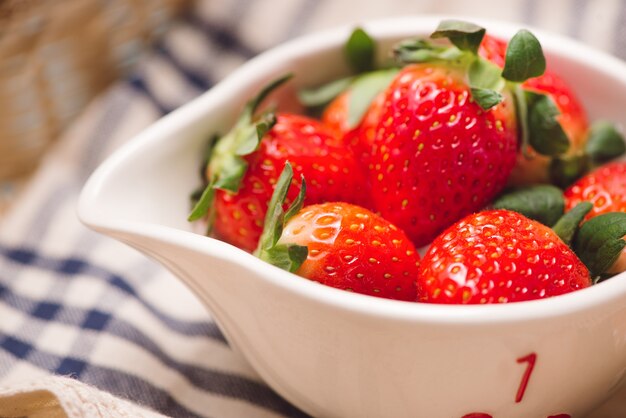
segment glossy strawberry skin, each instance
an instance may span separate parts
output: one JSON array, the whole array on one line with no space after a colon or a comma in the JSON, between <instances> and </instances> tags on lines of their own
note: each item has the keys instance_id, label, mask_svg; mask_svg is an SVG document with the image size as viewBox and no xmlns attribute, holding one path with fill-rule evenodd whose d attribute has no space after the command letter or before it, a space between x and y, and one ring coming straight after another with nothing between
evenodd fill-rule
<instances>
[{"instance_id":1,"label":"glossy strawberry skin","mask_svg":"<svg viewBox=\"0 0 626 418\"><path fill-rule=\"evenodd\" d=\"M287 222L279 242L284 243L304 245L308 247L308 256L296 273L301 276L326 285L363 294L399 300L414 301L416 297L415 288L415 280L419 263L419 255L411 242L401 230L379 216L361 207L342 202L307 206Z\"/></svg>"},{"instance_id":2,"label":"glossy strawberry skin","mask_svg":"<svg viewBox=\"0 0 626 418\"><path fill-rule=\"evenodd\" d=\"M569 187L564 193L567 211L583 201L588 201L593 204L593 208L586 218L589 219L598 215L610 212L626 212L626 162L621 161L606 164L583 177Z\"/></svg>"},{"instance_id":3,"label":"glossy strawberry skin","mask_svg":"<svg viewBox=\"0 0 626 418\"><path fill-rule=\"evenodd\" d=\"M514 107L510 95L505 92L506 100L490 110L485 112L472 100L462 70L431 64L418 64L405 67L386 90L381 119L377 128L371 160L370 180L375 207L384 217L404 230L417 246L425 245L444 229L464 216L481 208L494 198L504 187L515 162L517 146L517 131Z\"/></svg>"},{"instance_id":4,"label":"glossy strawberry skin","mask_svg":"<svg viewBox=\"0 0 626 418\"><path fill-rule=\"evenodd\" d=\"M479 304L516 302L544 298L567 293L590 286L591 282L588 270L578 258L551 229L518 213L505 210L492 210L470 215L449 228L434 241L422 261L417 281L418 299L423 302L450 304Z\"/></svg>"},{"instance_id":5,"label":"glossy strawberry skin","mask_svg":"<svg viewBox=\"0 0 626 418\"><path fill-rule=\"evenodd\" d=\"M215 213L214 228L215 236L238 247L250 252L255 249L262 230L265 215L275 184L287 160L291 161L294 171L294 180L286 201L286 206L297 196L300 186L300 176L304 175L307 181L307 193L306 202L311 204L329 201L342 200L368 206L369 199L366 187L366 178L364 173L351 150L345 147L332 131L312 119L302 116L290 114L279 114L275 125L264 137L260 143L259 149L245 158L249 165L238 192L234 194L219 189L216 194L214 206Z\"/></svg>"},{"instance_id":6,"label":"glossy strawberry skin","mask_svg":"<svg viewBox=\"0 0 626 418\"><path fill-rule=\"evenodd\" d=\"M370 105L367 111L359 124L355 127L350 127L348 122L349 104L351 92L349 90L336 97L327 107L322 115L322 123L336 131L341 138L343 138L343 142L349 146L364 166L368 165L372 146L384 102L384 94L379 94Z\"/></svg>"},{"instance_id":7,"label":"glossy strawberry skin","mask_svg":"<svg viewBox=\"0 0 626 418\"><path fill-rule=\"evenodd\" d=\"M571 144L568 155L573 155L582 151L586 141L589 126L587 116L584 107L572 88L560 77L548 68L543 75L528 80L521 85L524 89L540 93L546 94L553 100L560 112L557 118L569 139ZM528 158L520 153L510 179L511 185L523 185L549 182L549 169L550 159L531 150L529 155L533 158ZM479 55L501 67L504 67L504 59L506 52L507 43L500 39L486 35L483 40L479 49Z\"/></svg>"}]
</instances>

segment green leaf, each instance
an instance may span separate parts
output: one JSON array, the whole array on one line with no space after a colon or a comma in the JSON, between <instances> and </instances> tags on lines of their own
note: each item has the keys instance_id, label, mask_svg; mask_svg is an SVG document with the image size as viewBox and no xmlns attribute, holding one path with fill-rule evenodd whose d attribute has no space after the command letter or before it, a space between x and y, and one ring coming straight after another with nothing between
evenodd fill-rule
<instances>
[{"instance_id":1,"label":"green leaf","mask_svg":"<svg viewBox=\"0 0 626 418\"><path fill-rule=\"evenodd\" d=\"M250 100L246 105L240 119L244 123L249 123L254 113L262 101L273 91L278 87L293 77L294 74L288 73L272 81L260 90L255 97Z\"/></svg>"},{"instance_id":2,"label":"green leaf","mask_svg":"<svg viewBox=\"0 0 626 418\"><path fill-rule=\"evenodd\" d=\"M575 155L552 158L549 165L548 170L551 183L563 188L567 187L579 178L590 169L590 162L588 156L585 154L577 154Z\"/></svg>"},{"instance_id":3,"label":"green leaf","mask_svg":"<svg viewBox=\"0 0 626 418\"><path fill-rule=\"evenodd\" d=\"M386 89L398 73L398 69L394 69L388 70L384 70L367 73L357 78L350 88L350 96L348 106L348 125L350 129L358 126L367 110L379 93Z\"/></svg>"},{"instance_id":4,"label":"green leaf","mask_svg":"<svg viewBox=\"0 0 626 418\"><path fill-rule=\"evenodd\" d=\"M501 76L501 69L494 64L482 59L476 59L471 64L468 71L468 75L470 87L495 90L499 91L504 87L505 83Z\"/></svg>"},{"instance_id":5,"label":"green leaf","mask_svg":"<svg viewBox=\"0 0 626 418\"><path fill-rule=\"evenodd\" d=\"M375 53L376 45L374 40L361 28L356 28L350 36L345 46L345 53L349 64L353 71L357 73L373 70L375 65Z\"/></svg>"},{"instance_id":6,"label":"green leaf","mask_svg":"<svg viewBox=\"0 0 626 418\"><path fill-rule=\"evenodd\" d=\"M546 64L541 45L536 37L529 31L522 29L515 34L509 42L506 52L504 69L502 75L506 80L517 82L523 82L529 78L540 76L545 72Z\"/></svg>"},{"instance_id":7,"label":"green leaf","mask_svg":"<svg viewBox=\"0 0 626 418\"><path fill-rule=\"evenodd\" d=\"M396 61L402 65L412 63L418 63L438 61L443 61L452 62L461 60L466 54L462 51L455 47L436 45L421 39L405 40L400 42L394 47L393 52Z\"/></svg>"},{"instance_id":8,"label":"green leaf","mask_svg":"<svg viewBox=\"0 0 626 418\"><path fill-rule=\"evenodd\" d=\"M285 199L293 178L293 170L290 163L286 162L283 170L277 182L268 206L264 224L264 228L259 243L259 249L267 250L275 246L282 233L283 224L284 220L283 203Z\"/></svg>"},{"instance_id":9,"label":"green leaf","mask_svg":"<svg viewBox=\"0 0 626 418\"><path fill-rule=\"evenodd\" d=\"M486 30L480 26L467 22L455 20L444 20L439 25L435 32L431 34L431 38L448 38L455 46L461 50L470 52L476 54L480 44L485 34Z\"/></svg>"},{"instance_id":10,"label":"green leaf","mask_svg":"<svg viewBox=\"0 0 626 418\"><path fill-rule=\"evenodd\" d=\"M527 107L527 126L529 137L529 142L533 149L540 154L550 156L556 156L564 154L568 151L570 144L569 140L563 129L556 118L560 113L558 109L550 97L546 95L529 91L525 91L525 96Z\"/></svg>"},{"instance_id":11,"label":"green leaf","mask_svg":"<svg viewBox=\"0 0 626 418\"><path fill-rule=\"evenodd\" d=\"M276 123L276 116L272 111L263 115L254 125L250 125L247 129L242 130L242 138L237 141L239 145L235 151L235 155L242 156L248 155L257 150L262 139L265 135Z\"/></svg>"},{"instance_id":12,"label":"green leaf","mask_svg":"<svg viewBox=\"0 0 626 418\"><path fill-rule=\"evenodd\" d=\"M501 93L497 91L488 89L480 88L471 88L470 90L472 97L479 105L482 109L487 110L495 106L501 102L504 98Z\"/></svg>"},{"instance_id":13,"label":"green leaf","mask_svg":"<svg viewBox=\"0 0 626 418\"><path fill-rule=\"evenodd\" d=\"M291 74L287 74L273 81L266 86L252 99L247 102L234 127L225 135L213 140L206 154L207 161L204 165L202 177L207 170L210 174L209 184L187 219L193 221L201 218L209 212L214 198L214 191L209 192L209 188L217 188L236 193L239 189L241 181L249 164L239 156L247 155L255 151L258 147L260 140L275 122L275 115L271 112L264 113L256 124L252 120L255 111L261 102L276 88L291 78ZM209 216L209 230L211 227L212 217Z\"/></svg>"},{"instance_id":14,"label":"green leaf","mask_svg":"<svg viewBox=\"0 0 626 418\"><path fill-rule=\"evenodd\" d=\"M591 127L588 139L586 145L586 152L594 163L600 164L618 157L626 153L626 145L624 137L617 129L613 123L605 121L599 121L594 123Z\"/></svg>"},{"instance_id":15,"label":"green leaf","mask_svg":"<svg viewBox=\"0 0 626 418\"><path fill-rule=\"evenodd\" d=\"M298 93L298 98L301 104L310 108L324 106L329 103L338 96L349 88L356 77L352 76L351 77L341 78L316 88L306 89L300 90Z\"/></svg>"},{"instance_id":16,"label":"green leaf","mask_svg":"<svg viewBox=\"0 0 626 418\"><path fill-rule=\"evenodd\" d=\"M501 76L501 71L499 67L483 59L475 59L469 67L468 76L470 89L473 98L485 111L501 102L504 98L500 92L505 84Z\"/></svg>"},{"instance_id":17,"label":"green leaf","mask_svg":"<svg viewBox=\"0 0 626 418\"><path fill-rule=\"evenodd\" d=\"M220 137L220 134L213 134L209 139L205 145L202 154L203 155L202 160L202 164L200 165L199 174L200 178L203 182L206 181L206 171L213 152L214 147Z\"/></svg>"},{"instance_id":18,"label":"green leaf","mask_svg":"<svg viewBox=\"0 0 626 418\"><path fill-rule=\"evenodd\" d=\"M530 145L530 132L528 116L528 105L526 92L524 91L519 83L515 83L512 89L513 97L515 101L517 118L519 123L518 132L520 133L519 148L522 155L526 158L530 158L531 156L529 151Z\"/></svg>"},{"instance_id":19,"label":"green leaf","mask_svg":"<svg viewBox=\"0 0 626 418\"><path fill-rule=\"evenodd\" d=\"M306 186L304 178L302 178L302 186L299 194L296 200L290 206L286 214L283 210L283 205L293 178L293 170L289 162L286 162L285 166L277 182L268 206L268 210L265 219L264 227L257 248L253 254L259 258L285 270L295 272L306 259L308 254L307 247L294 244L280 244L279 240L282 234L285 222L299 211L304 201Z\"/></svg>"},{"instance_id":20,"label":"green leaf","mask_svg":"<svg viewBox=\"0 0 626 418\"><path fill-rule=\"evenodd\" d=\"M303 205L305 199L306 193L306 183L304 177L305 176L301 176L301 185L300 190L298 195L294 201L289 207L284 217L284 222L286 222L294 216L298 212L299 212Z\"/></svg>"},{"instance_id":21,"label":"green leaf","mask_svg":"<svg viewBox=\"0 0 626 418\"><path fill-rule=\"evenodd\" d=\"M219 176L216 177L213 182L213 188L225 190L234 193L238 192L242 178L244 176L248 166L247 162L241 158L233 155L229 158L227 163L224 163L220 172Z\"/></svg>"},{"instance_id":22,"label":"green leaf","mask_svg":"<svg viewBox=\"0 0 626 418\"><path fill-rule=\"evenodd\" d=\"M308 255L308 247L299 245L288 245L288 254L290 262L289 266L285 269L291 272L295 272L301 265L306 259Z\"/></svg>"},{"instance_id":23,"label":"green leaf","mask_svg":"<svg viewBox=\"0 0 626 418\"><path fill-rule=\"evenodd\" d=\"M590 202L585 201L578 204L559 219L554 226L553 229L563 242L570 246L575 235L578 232L580 224L589 211L594 207Z\"/></svg>"},{"instance_id":24,"label":"green leaf","mask_svg":"<svg viewBox=\"0 0 626 418\"><path fill-rule=\"evenodd\" d=\"M616 261L626 244L623 237L626 235L626 213L618 212L612 212L596 216L585 222L575 238L574 249L576 253L591 272L592 277L599 277L606 273Z\"/></svg>"},{"instance_id":25,"label":"green leaf","mask_svg":"<svg viewBox=\"0 0 626 418\"><path fill-rule=\"evenodd\" d=\"M215 193L215 189L213 183L209 183L206 187L197 201L190 214L187 221L192 222L202 218L209 212L209 210L213 203Z\"/></svg>"},{"instance_id":26,"label":"green leaf","mask_svg":"<svg viewBox=\"0 0 626 418\"><path fill-rule=\"evenodd\" d=\"M506 209L518 212L529 218L550 226L554 225L559 219L563 215L565 204L563 193L559 188L549 185L536 185L515 190L501 196L494 201L493 207L497 209Z\"/></svg>"},{"instance_id":27,"label":"green leaf","mask_svg":"<svg viewBox=\"0 0 626 418\"><path fill-rule=\"evenodd\" d=\"M289 245L282 244L278 244L273 247L263 252L259 257L265 261L282 269L293 273L296 272L301 265L306 259L308 255L308 247L293 244Z\"/></svg>"}]
</instances>

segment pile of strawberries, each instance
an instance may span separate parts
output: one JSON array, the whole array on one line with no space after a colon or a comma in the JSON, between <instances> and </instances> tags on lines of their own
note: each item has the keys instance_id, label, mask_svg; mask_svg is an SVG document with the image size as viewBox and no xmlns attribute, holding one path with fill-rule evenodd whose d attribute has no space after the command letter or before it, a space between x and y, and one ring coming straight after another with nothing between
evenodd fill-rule
<instances>
[{"instance_id":1,"label":"pile of strawberries","mask_svg":"<svg viewBox=\"0 0 626 418\"><path fill-rule=\"evenodd\" d=\"M374 67L375 43L362 29L355 30L345 46L346 57L355 74L300 93L301 102L322 118L258 109L268 94L291 77L286 75L270 84L247 104L232 131L211 141L203 169L204 186L195 196L195 205L189 220L205 219L212 235L305 278L348 291L405 301L470 304L515 302L553 296L584 288L626 269L626 162L608 162L626 152L623 137L611 123L601 122L589 126L582 104L564 80L548 69L538 40L529 32L521 29L508 43L485 34L485 29L467 22L443 21L430 38L401 41L393 51L394 63L383 68ZM417 248L426 250L422 258Z\"/></svg>"}]
</instances>

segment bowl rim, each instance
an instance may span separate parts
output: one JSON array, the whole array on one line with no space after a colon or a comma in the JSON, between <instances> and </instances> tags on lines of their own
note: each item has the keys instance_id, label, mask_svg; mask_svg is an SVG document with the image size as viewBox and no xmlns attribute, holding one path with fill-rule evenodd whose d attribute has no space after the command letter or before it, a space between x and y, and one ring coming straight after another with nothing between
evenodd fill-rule
<instances>
[{"instance_id":1,"label":"bowl rim","mask_svg":"<svg viewBox=\"0 0 626 418\"><path fill-rule=\"evenodd\" d=\"M107 158L92 174L83 188L77 206L78 217L84 224L103 233L116 232L144 235L239 264L251 272L256 272L259 277L300 297L346 311L375 318L402 321L474 325L522 322L563 316L599 308L613 302L626 299L626 271L606 281L581 290L545 299L503 304L469 305L447 305L399 301L347 292L307 280L294 280L294 275L269 264L227 243L188 231L166 226L112 218L100 215L96 206L98 192L111 174L139 151L149 149L164 140L191 121L213 102L228 101L226 97L250 80L259 80L265 75L270 78L276 75L276 63L333 48L341 47L355 25L351 24L321 31L294 39L257 55L205 93L155 122ZM543 47L553 55L563 56L588 65L626 84L626 64L617 58L561 35L550 33L514 22L470 18L470 20L487 28L489 33L508 38L521 28L529 28L540 40ZM426 15L365 21L362 25L374 38L394 38L419 35L431 32L442 19L468 19L464 17L446 15Z\"/></svg>"}]
</instances>

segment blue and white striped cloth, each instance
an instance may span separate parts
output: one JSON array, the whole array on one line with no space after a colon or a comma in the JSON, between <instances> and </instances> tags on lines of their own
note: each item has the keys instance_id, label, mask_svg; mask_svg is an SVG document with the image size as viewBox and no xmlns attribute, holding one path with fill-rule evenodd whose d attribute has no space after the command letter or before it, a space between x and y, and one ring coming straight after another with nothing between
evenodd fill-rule
<instances>
[{"instance_id":1,"label":"blue and white striped cloth","mask_svg":"<svg viewBox=\"0 0 626 418\"><path fill-rule=\"evenodd\" d=\"M107 155L153 121L205 91L246 60L272 46L297 35L332 26L388 16L427 13L464 15L517 21L569 35L626 60L626 0L495 1L427 0L416 2L397 0L376 1L284 0L199 0L189 13L174 24L155 48L143 57L128 79L117 83L87 108L58 142L9 212L0 221L0 385L7 386L52 374L70 376L112 394L174 417L292 417L307 416L270 390L227 343L211 318L191 293L168 272L127 247L84 228L75 217L76 199L86 178ZM626 388L591 416L595 418L626 417Z\"/></svg>"}]
</instances>

